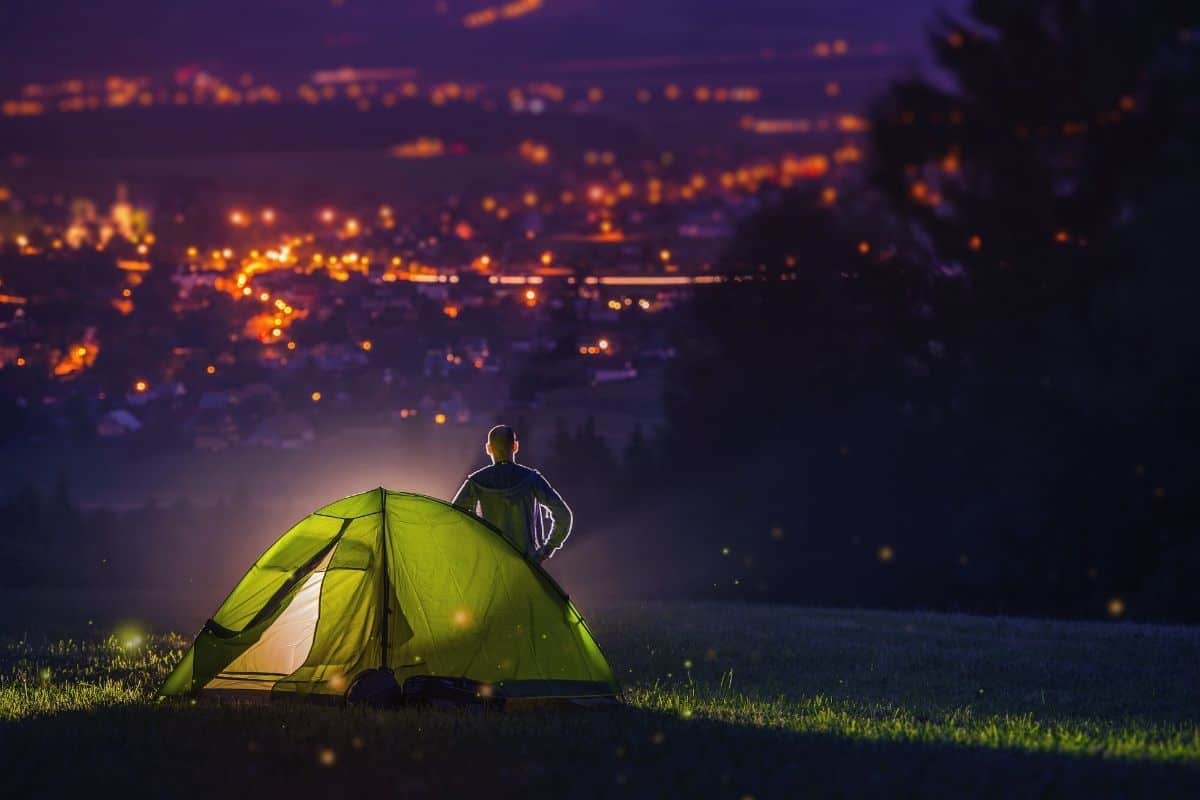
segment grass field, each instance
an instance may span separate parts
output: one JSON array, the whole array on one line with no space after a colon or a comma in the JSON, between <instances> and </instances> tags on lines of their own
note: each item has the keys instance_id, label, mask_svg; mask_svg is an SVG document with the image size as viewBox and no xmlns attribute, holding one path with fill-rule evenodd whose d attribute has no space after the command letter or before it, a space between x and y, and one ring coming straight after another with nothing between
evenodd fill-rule
<instances>
[{"instance_id":1,"label":"grass field","mask_svg":"<svg viewBox=\"0 0 1200 800\"><path fill-rule=\"evenodd\" d=\"M133 647L118 639L50 642L6 640L0 651L0 747L8 796L102 791L105 796L152 796L471 797L639 798L946 797L1200 797L1200 629L976 618L963 616L718 605L647 605L591 614L590 624L626 687L627 708L603 712L490 714L273 705L155 703L152 693L186 643L176 636L151 637Z\"/></svg>"}]
</instances>

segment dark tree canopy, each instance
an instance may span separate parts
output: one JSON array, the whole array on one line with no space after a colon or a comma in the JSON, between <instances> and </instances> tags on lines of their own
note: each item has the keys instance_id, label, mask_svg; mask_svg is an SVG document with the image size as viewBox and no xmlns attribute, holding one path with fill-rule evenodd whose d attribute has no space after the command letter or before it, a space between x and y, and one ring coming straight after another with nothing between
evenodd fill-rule
<instances>
[{"instance_id":1,"label":"dark tree canopy","mask_svg":"<svg viewBox=\"0 0 1200 800\"><path fill-rule=\"evenodd\" d=\"M1200 21L1200 4L1170 0L1149 4L1127 0L974 0L965 19L941 16L930 39L945 80L913 79L896 85L879 103L874 115L875 181L899 211L929 237L932 253L940 266L964 270L974 293L987 296L1006 314L1036 315L1064 304L1080 308L1099 284L1138 265L1133 231L1146 221L1150 208L1195 181L1198 166L1195 142L1200 131L1200 67L1193 30Z\"/></svg>"}]
</instances>

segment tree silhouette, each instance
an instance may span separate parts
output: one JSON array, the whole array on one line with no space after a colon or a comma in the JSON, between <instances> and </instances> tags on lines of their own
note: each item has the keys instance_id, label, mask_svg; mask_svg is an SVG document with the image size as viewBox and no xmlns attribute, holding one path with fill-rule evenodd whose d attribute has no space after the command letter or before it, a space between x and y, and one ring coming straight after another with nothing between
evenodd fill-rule
<instances>
[{"instance_id":1,"label":"tree silhouette","mask_svg":"<svg viewBox=\"0 0 1200 800\"><path fill-rule=\"evenodd\" d=\"M1034 554L1018 536L1006 546L1046 565L1061 609L1084 612L1102 605L1103 593L1134 592L1168 546L1187 547L1197 472L1195 398L1200 382L1198 338L1187 330L1200 280L1188 261L1195 239L1186 209L1197 201L1200 74L1193 32L1200 16L1196 3L1063 0L974 0L965 19L941 15L931 37L941 76L900 82L879 102L873 114L874 183L927 243L935 315L941 320L965 413L953 429L962 452L987 453L986 462L1000 477L992 482L991 503L1023 490L1039 536ZM1173 506L1156 506L1134 467L1150 459L1175 485L1155 489L1157 497L1180 496ZM964 463L966 474L979 471L978 456Z\"/></svg>"},{"instance_id":2,"label":"tree silhouette","mask_svg":"<svg viewBox=\"0 0 1200 800\"><path fill-rule=\"evenodd\" d=\"M910 274L900 259L860 253L863 236L847 219L836 217L816 195L798 192L785 195L742 224L722 262L731 280L697 295L691 319L677 338L679 357L669 370L664 403L667 414L664 456L683 466L713 463L713 437L732 434L727 444L746 450L765 444L786 446L794 439L812 442L828 418L864 401L877 402L882 384L898 380L903 350L913 344L914 322L910 314Z\"/></svg>"},{"instance_id":3,"label":"tree silhouette","mask_svg":"<svg viewBox=\"0 0 1200 800\"><path fill-rule=\"evenodd\" d=\"M1195 180L1199 66L1190 32L1200 20L1200 5L1167 0L1150 8L1131 0L974 0L965 19L941 15L931 38L935 58L953 85L917 78L897 84L878 104L874 114L875 183L891 198L896 209L927 235L937 267L954 274L966 273L957 318L983 336L997 319L1039 323L1045 313L1065 308L1086 320L1096 287L1139 264L1128 233L1166 187Z\"/></svg>"}]
</instances>

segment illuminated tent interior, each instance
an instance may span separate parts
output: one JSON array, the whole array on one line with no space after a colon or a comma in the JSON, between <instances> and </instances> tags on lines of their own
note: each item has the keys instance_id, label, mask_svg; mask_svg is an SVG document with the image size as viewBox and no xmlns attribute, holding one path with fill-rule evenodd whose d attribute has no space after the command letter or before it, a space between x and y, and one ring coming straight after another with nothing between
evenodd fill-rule
<instances>
[{"instance_id":1,"label":"illuminated tent interior","mask_svg":"<svg viewBox=\"0 0 1200 800\"><path fill-rule=\"evenodd\" d=\"M268 698L291 695L341 700L360 677L381 669L393 674L401 687L413 676L465 679L490 696L505 698L612 698L620 692L612 673L581 615L550 576L516 550L498 530L463 510L429 497L379 488L339 500L314 512L287 531L254 564L202 630L193 645L159 691L162 696L208 695Z\"/></svg>"}]
</instances>

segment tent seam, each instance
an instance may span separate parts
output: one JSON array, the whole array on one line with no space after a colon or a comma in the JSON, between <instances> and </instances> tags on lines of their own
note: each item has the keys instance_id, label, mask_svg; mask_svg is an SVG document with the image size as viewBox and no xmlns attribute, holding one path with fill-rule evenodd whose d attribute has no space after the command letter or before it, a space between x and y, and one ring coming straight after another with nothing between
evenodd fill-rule
<instances>
[{"instance_id":1,"label":"tent seam","mask_svg":"<svg viewBox=\"0 0 1200 800\"><path fill-rule=\"evenodd\" d=\"M413 593L417 607L426 625L427 634L429 639L432 651L436 653L438 649L431 624L426 610L419 594L414 591ZM408 572L407 565L402 557L397 559L410 589L415 586ZM386 541L385 547L389 545Z\"/></svg>"}]
</instances>

